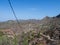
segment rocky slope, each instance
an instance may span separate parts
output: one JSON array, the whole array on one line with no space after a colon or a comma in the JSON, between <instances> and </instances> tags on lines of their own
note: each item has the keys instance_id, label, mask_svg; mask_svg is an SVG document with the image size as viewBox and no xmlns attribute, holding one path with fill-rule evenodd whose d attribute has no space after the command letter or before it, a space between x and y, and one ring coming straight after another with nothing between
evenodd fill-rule
<instances>
[{"instance_id":1,"label":"rocky slope","mask_svg":"<svg viewBox=\"0 0 60 45\"><path fill-rule=\"evenodd\" d=\"M24 31L25 34L24 35L22 35L23 37L22 39L23 40L23 44L25 42L25 38L28 38L28 39L26 39L28 41L29 45L33 45L34 44L34 45L37 45L37 44L40 45L42 43L45 43L41 45L44 45L45 44L45 45L60 45L60 14L54 17L49 17L47 16L41 20L30 19L30 20L19 20L19 24L18 25L16 21L10 20L5 22L0 22L0 31L1 29L10 29L13 30L14 33L16 33L16 34L19 33L20 35L21 31ZM48 39L43 36L40 37L40 33L44 34L46 36L50 37ZM52 39L57 41L50 41L50 39ZM21 39L19 38L18 40L19 40L19 42L20 42L19 44L21 45L20 43L21 43L19 39ZM39 39L43 38L42 40ZM38 43L36 44L36 43ZM25 36L25 37L24 36ZM23 39L24 39L24 40ZM27 43L27 42L26 42Z\"/></svg>"}]
</instances>

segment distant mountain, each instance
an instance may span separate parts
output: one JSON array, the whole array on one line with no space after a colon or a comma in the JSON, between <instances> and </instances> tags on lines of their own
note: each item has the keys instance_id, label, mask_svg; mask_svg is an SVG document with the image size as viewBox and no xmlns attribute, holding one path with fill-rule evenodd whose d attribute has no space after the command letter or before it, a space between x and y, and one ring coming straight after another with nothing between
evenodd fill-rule
<instances>
[{"instance_id":1,"label":"distant mountain","mask_svg":"<svg viewBox=\"0 0 60 45\"><path fill-rule=\"evenodd\" d=\"M56 16L56 18L60 18L60 14Z\"/></svg>"},{"instance_id":2,"label":"distant mountain","mask_svg":"<svg viewBox=\"0 0 60 45\"><path fill-rule=\"evenodd\" d=\"M41 20L32 19L26 20L19 20L19 24L17 24L17 21L13 20L9 20L5 22L0 22L0 30L2 28L3 29L7 28L5 29L9 28L13 30L17 30L19 32L22 30L26 31L25 30L27 31L32 30L49 30L51 26L52 27L53 26L60 27L60 14L56 16L54 17L56 18L46 16L46 17ZM20 25L19 29L18 30L18 25Z\"/></svg>"}]
</instances>

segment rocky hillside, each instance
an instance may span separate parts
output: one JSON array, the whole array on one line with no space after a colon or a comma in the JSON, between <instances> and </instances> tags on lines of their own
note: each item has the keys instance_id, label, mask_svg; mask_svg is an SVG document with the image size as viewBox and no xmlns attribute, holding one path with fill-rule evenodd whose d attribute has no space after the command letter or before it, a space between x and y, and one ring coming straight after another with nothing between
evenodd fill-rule
<instances>
[{"instance_id":1,"label":"rocky hillside","mask_svg":"<svg viewBox=\"0 0 60 45\"><path fill-rule=\"evenodd\" d=\"M11 29L14 33L19 34L21 34L21 35L21 36L18 35L17 39L18 37L18 44L21 45L60 45L60 14L54 17L49 17L47 16L41 20L32 19L26 20L19 20L19 24L16 24L18 23L14 20L11 20L3 22L0 22L0 30L5 29ZM23 32L23 34L22 34L21 33L22 30Z\"/></svg>"},{"instance_id":2,"label":"rocky hillside","mask_svg":"<svg viewBox=\"0 0 60 45\"><path fill-rule=\"evenodd\" d=\"M47 16L41 20L32 19L26 20L19 20L19 24L17 24L17 22L13 20L9 20L4 22L0 22L0 29L7 29L8 28L14 30L15 31L16 29L18 33L19 32L22 30L26 31L33 30L47 30L45 29L50 30L52 29L50 28L56 27L60 27L60 14L54 17L49 17ZM20 25L20 26L19 27L19 25Z\"/></svg>"}]
</instances>

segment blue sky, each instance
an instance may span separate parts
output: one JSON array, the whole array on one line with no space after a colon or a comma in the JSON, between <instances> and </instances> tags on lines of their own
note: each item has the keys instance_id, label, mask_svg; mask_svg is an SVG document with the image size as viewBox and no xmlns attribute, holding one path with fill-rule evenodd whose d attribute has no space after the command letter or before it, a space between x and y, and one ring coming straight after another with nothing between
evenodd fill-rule
<instances>
[{"instance_id":1,"label":"blue sky","mask_svg":"<svg viewBox=\"0 0 60 45\"><path fill-rule=\"evenodd\" d=\"M58 15L60 12L60 0L11 0L12 5L16 14L19 20L20 19L41 19L46 16L50 16L50 17ZM8 0L0 0L0 21L13 20L16 18L14 17L8 2Z\"/></svg>"}]
</instances>

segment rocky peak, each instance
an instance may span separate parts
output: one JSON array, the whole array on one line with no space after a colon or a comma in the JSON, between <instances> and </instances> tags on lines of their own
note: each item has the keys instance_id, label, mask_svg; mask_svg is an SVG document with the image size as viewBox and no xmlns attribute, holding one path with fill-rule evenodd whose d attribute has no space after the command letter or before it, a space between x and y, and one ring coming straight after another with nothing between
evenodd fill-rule
<instances>
[{"instance_id":1,"label":"rocky peak","mask_svg":"<svg viewBox=\"0 0 60 45\"><path fill-rule=\"evenodd\" d=\"M60 14L59 14L55 17L60 18Z\"/></svg>"}]
</instances>

